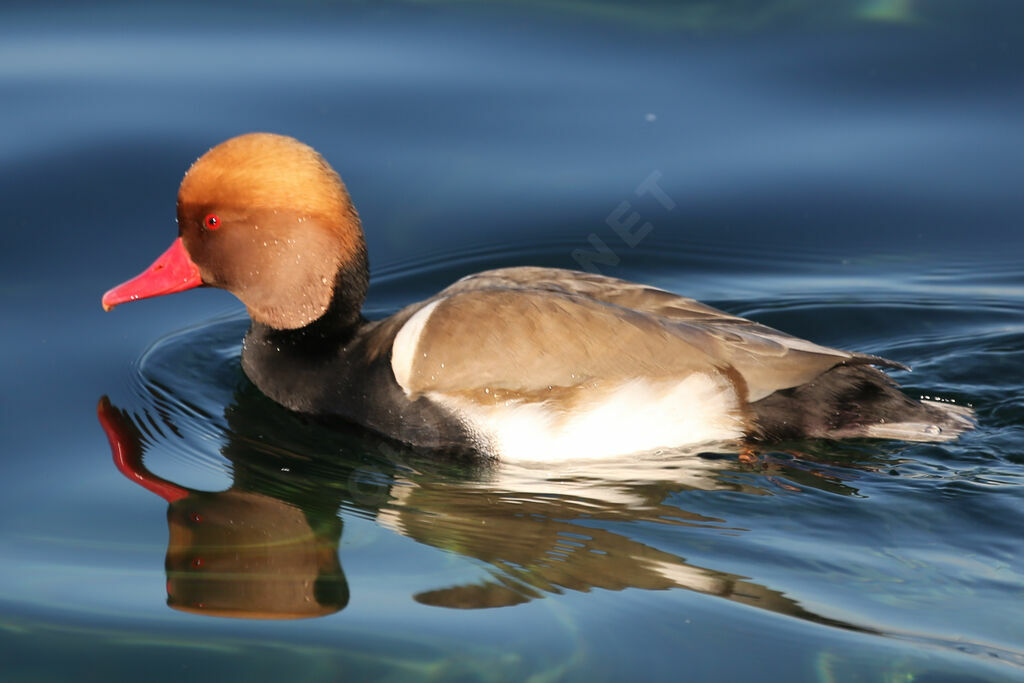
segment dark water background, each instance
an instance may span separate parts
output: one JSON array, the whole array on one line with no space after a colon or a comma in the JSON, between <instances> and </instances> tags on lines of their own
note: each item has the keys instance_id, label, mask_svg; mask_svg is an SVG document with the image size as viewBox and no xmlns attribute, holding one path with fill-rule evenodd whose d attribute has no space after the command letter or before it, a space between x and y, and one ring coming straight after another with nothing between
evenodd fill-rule
<instances>
[{"instance_id":1,"label":"dark water background","mask_svg":"<svg viewBox=\"0 0 1024 683\"><path fill-rule=\"evenodd\" d=\"M877 681L1021 680L1024 676L1024 398L1024 276L1021 272L1024 206L1024 8L1019 3L894 1L790 2L363 3L78 5L6 4L0 12L0 253L3 491L0 501L0 664L3 680L336 680L345 679L618 680L640 673L652 679ZM482 267L521 264L580 267L663 286L822 343L884 355L915 367L897 378L914 394L936 394L976 406L981 427L952 445L911 445L889 442L787 444L748 465L731 454L677 453L566 467L481 469L423 459L357 433L333 433L303 422L258 396L237 368L245 314L230 295L209 289L101 312L100 293L149 264L174 238L174 191L190 161L220 140L252 129L291 134L318 148L346 179L367 228L374 279L366 311L384 315ZM95 415L104 394L126 413L150 471L193 492L172 506L119 474ZM263 610L290 590L297 605L324 606L325 617L288 621L245 620L204 615L219 600ZM200 509L205 522L245 527L240 546L228 534L200 558L187 543L168 558L168 523L186 527ZM312 556L319 578L254 570L246 552L291 567ZM633 211L644 239L631 247L608 224ZM654 178L670 201L636 191Z\"/></svg>"}]
</instances>

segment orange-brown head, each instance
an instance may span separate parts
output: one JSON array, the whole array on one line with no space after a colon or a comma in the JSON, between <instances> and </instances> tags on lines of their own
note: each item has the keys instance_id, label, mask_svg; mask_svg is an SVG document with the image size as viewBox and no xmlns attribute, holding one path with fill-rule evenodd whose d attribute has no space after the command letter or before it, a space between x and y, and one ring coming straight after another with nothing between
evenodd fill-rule
<instances>
[{"instance_id":1,"label":"orange-brown head","mask_svg":"<svg viewBox=\"0 0 1024 683\"><path fill-rule=\"evenodd\" d=\"M104 294L103 305L107 310L126 301L165 294L203 284L223 288L235 294L246 306L253 320L278 329L296 329L315 321L325 313L336 296L336 285L347 290L338 293L357 313L366 291L368 272L365 243L359 217L339 176L314 149L290 137L265 133L254 133L232 138L211 149L194 163L181 182L177 205L179 240L143 274Z\"/></svg>"}]
</instances>

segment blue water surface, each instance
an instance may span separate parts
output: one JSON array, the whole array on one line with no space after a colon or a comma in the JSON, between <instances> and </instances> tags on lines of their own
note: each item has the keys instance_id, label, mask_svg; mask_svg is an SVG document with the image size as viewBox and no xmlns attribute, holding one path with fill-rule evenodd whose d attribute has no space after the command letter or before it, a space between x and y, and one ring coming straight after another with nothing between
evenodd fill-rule
<instances>
[{"instance_id":1,"label":"blue water surface","mask_svg":"<svg viewBox=\"0 0 1024 683\"><path fill-rule=\"evenodd\" d=\"M67 680L588 680L999 681L1024 679L1024 553L1020 540L1024 522L1024 191L1024 9L1018 3L873 0L838 2L508 2L8 4L0 11L0 258L3 495L0 499L0 665L4 681ZM344 177L366 226L373 276L366 314L384 316L477 269L528 264L588 269L664 287L824 344L883 355L915 368L893 374L909 392L974 405L980 426L954 443L783 443L750 462L726 452L666 452L596 463L489 468L417 454L353 429L331 430L289 413L258 394L238 368L245 309L225 291L204 289L101 312L100 295L150 263L175 238L174 195L184 170L207 148L228 137L257 129L293 135L319 149ZM137 466L186 493L171 504L119 473L95 411L104 395Z\"/></svg>"}]
</instances>

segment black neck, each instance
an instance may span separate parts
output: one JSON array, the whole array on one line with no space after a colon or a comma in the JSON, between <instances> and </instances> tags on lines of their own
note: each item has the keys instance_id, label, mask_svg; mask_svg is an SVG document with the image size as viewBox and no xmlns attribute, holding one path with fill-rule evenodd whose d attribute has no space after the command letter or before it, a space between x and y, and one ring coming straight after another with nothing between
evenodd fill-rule
<instances>
[{"instance_id":1,"label":"black neck","mask_svg":"<svg viewBox=\"0 0 1024 683\"><path fill-rule=\"evenodd\" d=\"M335 278L333 297L326 311L317 319L304 327L286 330L279 330L263 323L252 321L250 335L280 344L291 346L316 346L326 343L335 347L346 344L367 321L361 314L361 307L365 300L369 278L366 252L364 248L351 261L341 265Z\"/></svg>"}]
</instances>

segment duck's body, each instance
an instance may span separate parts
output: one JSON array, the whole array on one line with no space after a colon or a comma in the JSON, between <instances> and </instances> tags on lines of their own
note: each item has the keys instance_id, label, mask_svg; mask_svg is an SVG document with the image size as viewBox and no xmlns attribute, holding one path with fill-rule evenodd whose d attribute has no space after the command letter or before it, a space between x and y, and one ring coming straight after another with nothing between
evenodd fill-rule
<instances>
[{"instance_id":1,"label":"duck's body","mask_svg":"<svg viewBox=\"0 0 1024 683\"><path fill-rule=\"evenodd\" d=\"M908 399L875 365L902 367L888 360L819 346L671 293L607 277L559 269L520 267L469 275L428 300L411 305L388 319L357 323L347 335L322 334L317 323L296 331L280 331L257 324L250 329L243 346L242 363L247 375L264 394L294 411L349 420L417 446L472 450L505 460L554 460L575 457L596 457L711 442L805 438L883 437L922 440L948 440L968 426L962 407Z\"/></svg>"},{"instance_id":2,"label":"duck's body","mask_svg":"<svg viewBox=\"0 0 1024 683\"><path fill-rule=\"evenodd\" d=\"M949 440L973 425L969 408L908 398L876 366L900 368L900 364L877 357L823 347L659 289L576 271L526 267L490 271L466 277L426 301L414 304L385 320L368 322L359 314L369 276L359 220L339 179L312 149L283 136L254 134L232 139L210 151L189 170L179 194L180 238L150 271L104 295L104 306L208 283L229 289L245 302L254 321L243 345L242 364L246 374L263 393L289 409L320 417L348 420L416 446L473 452L501 459L538 460L596 457L722 441L870 437L926 441ZM170 286L157 280L172 271Z\"/></svg>"}]
</instances>

